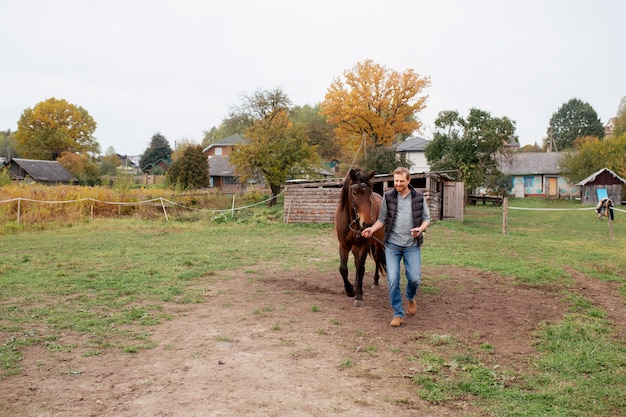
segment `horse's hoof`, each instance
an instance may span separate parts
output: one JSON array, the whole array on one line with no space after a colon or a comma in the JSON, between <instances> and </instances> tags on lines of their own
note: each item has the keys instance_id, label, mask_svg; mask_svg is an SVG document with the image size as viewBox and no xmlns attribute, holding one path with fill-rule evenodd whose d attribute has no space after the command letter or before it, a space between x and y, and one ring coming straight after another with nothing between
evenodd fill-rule
<instances>
[{"instance_id":1,"label":"horse's hoof","mask_svg":"<svg viewBox=\"0 0 626 417\"><path fill-rule=\"evenodd\" d=\"M380 289L380 288L379 284L372 284L371 289L376 289L376 290Z\"/></svg>"},{"instance_id":2,"label":"horse's hoof","mask_svg":"<svg viewBox=\"0 0 626 417\"><path fill-rule=\"evenodd\" d=\"M355 307L363 307L365 304L363 300L354 300L354 303L353 303Z\"/></svg>"}]
</instances>

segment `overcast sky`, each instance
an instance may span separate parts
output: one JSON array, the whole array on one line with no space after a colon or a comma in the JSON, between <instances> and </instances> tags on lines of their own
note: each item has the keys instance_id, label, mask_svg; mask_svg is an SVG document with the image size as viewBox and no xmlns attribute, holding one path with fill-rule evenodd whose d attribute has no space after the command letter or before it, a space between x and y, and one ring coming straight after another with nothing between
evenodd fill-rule
<instances>
[{"instance_id":1,"label":"overcast sky","mask_svg":"<svg viewBox=\"0 0 626 417\"><path fill-rule=\"evenodd\" d=\"M143 154L155 132L163 133L172 147L183 138L200 143L204 131L220 124L232 106L241 104L242 95L261 89L282 88L296 106L321 102L331 82L365 58L399 72L409 68L431 79L426 110L419 115L425 127L418 135L432 140L432 123L441 110L457 110L465 117L472 106L515 121L521 144L542 143L551 115L570 98L578 98L592 105L603 123L615 115L621 98L626 95L626 1L622 0L428 0L321 0L304 2L295 0L232 0L228 1L180 0L0 0L0 130L15 130L22 111L54 96L86 109L97 122L96 137L104 153L111 145L119 154L134 155Z\"/></svg>"}]
</instances>

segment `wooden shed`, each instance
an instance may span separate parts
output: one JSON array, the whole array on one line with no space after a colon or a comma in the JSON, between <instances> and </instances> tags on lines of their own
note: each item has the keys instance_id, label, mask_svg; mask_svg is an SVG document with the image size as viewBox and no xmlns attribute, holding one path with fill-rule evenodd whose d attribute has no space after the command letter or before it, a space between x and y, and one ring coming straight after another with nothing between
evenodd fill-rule
<instances>
[{"instance_id":1,"label":"wooden shed","mask_svg":"<svg viewBox=\"0 0 626 417\"><path fill-rule=\"evenodd\" d=\"M77 178L63 167L58 161L38 160L16 158L12 158L9 163L9 171L11 179L17 181L32 181L45 184L69 184L77 182Z\"/></svg>"},{"instance_id":2,"label":"wooden shed","mask_svg":"<svg viewBox=\"0 0 626 417\"><path fill-rule=\"evenodd\" d=\"M594 205L598 204L597 189L605 189L609 198L612 200L615 205L621 204L622 193L624 184L626 184L626 180L622 178L608 168L603 168L577 183L576 186L580 186L582 204L589 204Z\"/></svg>"},{"instance_id":3,"label":"wooden shed","mask_svg":"<svg viewBox=\"0 0 626 417\"><path fill-rule=\"evenodd\" d=\"M285 184L284 199L284 223L332 223L335 210L339 201L344 178L333 178L321 180L295 180L289 181ZM425 194L428 202L432 221L443 220L454 220L463 221L465 194L463 183L458 183L445 174L433 173L416 173L411 175L411 185ZM393 174L376 175L373 180L374 186L374 191L382 195L387 190L393 188Z\"/></svg>"}]
</instances>

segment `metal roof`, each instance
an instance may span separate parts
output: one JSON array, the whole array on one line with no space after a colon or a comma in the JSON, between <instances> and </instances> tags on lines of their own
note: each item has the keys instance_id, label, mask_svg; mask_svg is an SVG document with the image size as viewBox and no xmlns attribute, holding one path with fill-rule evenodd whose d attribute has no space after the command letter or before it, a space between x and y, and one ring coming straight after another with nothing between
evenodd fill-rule
<instances>
[{"instance_id":1,"label":"metal roof","mask_svg":"<svg viewBox=\"0 0 626 417\"><path fill-rule=\"evenodd\" d=\"M559 161L563 157L563 153L557 152L518 152L506 157L501 157L498 163L498 167L499 171L506 175L523 175L546 174L559 174L560 172L558 165Z\"/></svg>"},{"instance_id":2,"label":"metal roof","mask_svg":"<svg viewBox=\"0 0 626 417\"><path fill-rule=\"evenodd\" d=\"M213 177L234 177L234 170L229 161L229 156L213 156L209 158L209 175Z\"/></svg>"},{"instance_id":3,"label":"metal roof","mask_svg":"<svg viewBox=\"0 0 626 417\"><path fill-rule=\"evenodd\" d=\"M583 186L588 184L589 183L594 182L597 176L604 172L608 172L609 173L615 178L619 180L624 184L626 184L626 180L622 178L608 168L602 168L576 184L574 185L579 186Z\"/></svg>"},{"instance_id":4,"label":"metal roof","mask_svg":"<svg viewBox=\"0 0 626 417\"><path fill-rule=\"evenodd\" d=\"M11 162L17 165L31 178L36 181L54 183L66 183L78 181L76 177L68 171L57 161L36 160L16 158L12 158Z\"/></svg>"},{"instance_id":5,"label":"metal roof","mask_svg":"<svg viewBox=\"0 0 626 417\"><path fill-rule=\"evenodd\" d=\"M203 149L203 152L206 152L212 148L217 147L232 146L247 142L243 135L239 134L233 134L217 141L209 145Z\"/></svg>"},{"instance_id":6,"label":"metal roof","mask_svg":"<svg viewBox=\"0 0 626 417\"><path fill-rule=\"evenodd\" d=\"M398 143L395 147L396 152L413 152L424 151L426 147L430 142L429 140L419 137L409 137L405 141Z\"/></svg>"}]
</instances>

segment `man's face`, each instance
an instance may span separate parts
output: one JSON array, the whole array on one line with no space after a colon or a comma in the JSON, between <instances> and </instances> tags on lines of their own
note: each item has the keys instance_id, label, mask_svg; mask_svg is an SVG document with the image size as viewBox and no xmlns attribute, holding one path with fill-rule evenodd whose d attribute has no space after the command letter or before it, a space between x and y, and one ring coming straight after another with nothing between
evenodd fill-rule
<instances>
[{"instance_id":1,"label":"man's face","mask_svg":"<svg viewBox=\"0 0 626 417\"><path fill-rule=\"evenodd\" d=\"M394 177L394 186L397 192L402 193L407 189L409 181L408 180L405 175L401 174L395 174Z\"/></svg>"}]
</instances>

